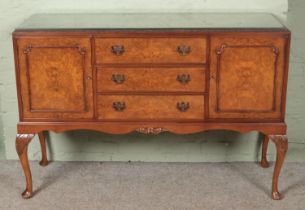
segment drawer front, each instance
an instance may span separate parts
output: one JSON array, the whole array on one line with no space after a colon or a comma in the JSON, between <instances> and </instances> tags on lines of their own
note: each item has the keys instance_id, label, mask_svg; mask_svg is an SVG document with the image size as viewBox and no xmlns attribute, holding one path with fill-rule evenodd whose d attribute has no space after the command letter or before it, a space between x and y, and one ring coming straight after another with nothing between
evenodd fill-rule
<instances>
[{"instance_id":1,"label":"drawer front","mask_svg":"<svg viewBox=\"0 0 305 210\"><path fill-rule=\"evenodd\" d=\"M123 92L136 91L140 92L161 91L189 92L205 92L205 72L204 68L105 68L101 69L98 69L97 76L97 92Z\"/></svg>"},{"instance_id":2,"label":"drawer front","mask_svg":"<svg viewBox=\"0 0 305 210\"><path fill-rule=\"evenodd\" d=\"M206 38L95 38L96 54L96 62L99 63L206 63Z\"/></svg>"},{"instance_id":3,"label":"drawer front","mask_svg":"<svg viewBox=\"0 0 305 210\"><path fill-rule=\"evenodd\" d=\"M204 120L204 96L197 95L195 96L186 95L184 96L164 96L134 95L133 96L127 95L99 95L98 98L98 105L97 109L98 115L98 119L103 120L128 120L132 121L141 120Z\"/></svg>"}]
</instances>

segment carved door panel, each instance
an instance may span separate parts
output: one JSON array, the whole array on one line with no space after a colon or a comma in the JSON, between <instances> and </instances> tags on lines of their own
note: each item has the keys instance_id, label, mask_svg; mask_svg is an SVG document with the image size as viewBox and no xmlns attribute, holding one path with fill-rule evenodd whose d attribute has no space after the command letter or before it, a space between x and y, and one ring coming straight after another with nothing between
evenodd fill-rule
<instances>
[{"instance_id":1,"label":"carved door panel","mask_svg":"<svg viewBox=\"0 0 305 210\"><path fill-rule=\"evenodd\" d=\"M286 69L284 59L286 54L285 43L285 38L280 36L273 37L269 36L252 35L246 36L216 36L211 39L210 89L209 110L209 118L216 119L241 119L245 121L255 121L256 119L279 120L283 118L282 105L282 99L284 80L283 80Z\"/></svg>"},{"instance_id":2,"label":"carved door panel","mask_svg":"<svg viewBox=\"0 0 305 210\"><path fill-rule=\"evenodd\" d=\"M63 38L51 37L49 38L21 38L16 40L18 52L18 61L19 67L17 71L18 91L21 96L19 103L22 119L47 119L51 120L82 119L93 118L93 104L92 81L91 54L91 46L89 38Z\"/></svg>"}]
</instances>

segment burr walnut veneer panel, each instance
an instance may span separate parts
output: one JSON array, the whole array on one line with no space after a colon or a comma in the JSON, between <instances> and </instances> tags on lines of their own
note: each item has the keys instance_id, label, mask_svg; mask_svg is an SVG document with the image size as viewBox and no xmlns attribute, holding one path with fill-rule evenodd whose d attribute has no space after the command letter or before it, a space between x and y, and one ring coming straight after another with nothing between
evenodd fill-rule
<instances>
[{"instance_id":1,"label":"burr walnut veneer panel","mask_svg":"<svg viewBox=\"0 0 305 210\"><path fill-rule=\"evenodd\" d=\"M108 68L97 68L97 92L107 92L111 91L120 92L130 92L134 91L149 92L153 91L186 92L196 92L200 93L205 92L205 68L200 67L192 68L188 67L188 68L175 67L169 68L152 68L148 67L144 68Z\"/></svg>"},{"instance_id":2,"label":"burr walnut veneer panel","mask_svg":"<svg viewBox=\"0 0 305 210\"><path fill-rule=\"evenodd\" d=\"M282 112L281 108L283 93L283 76L285 72L285 37L272 36L258 36L246 37L235 33L234 36L216 36L211 39L211 63L210 74L211 78L210 85L210 107L209 118L227 118L250 119L254 120L259 119L276 119L280 120L282 116Z\"/></svg>"},{"instance_id":3,"label":"burr walnut veneer panel","mask_svg":"<svg viewBox=\"0 0 305 210\"><path fill-rule=\"evenodd\" d=\"M98 96L98 118L108 120L108 119L117 120L191 120L189 119L198 120L204 120L204 97L199 95L195 96L186 95L182 96L178 95L174 96L165 95L161 96L152 96L134 95L130 96L122 95L114 95L110 96L109 95L105 96ZM121 104L121 110L115 107L115 103Z\"/></svg>"},{"instance_id":4,"label":"burr walnut veneer panel","mask_svg":"<svg viewBox=\"0 0 305 210\"><path fill-rule=\"evenodd\" d=\"M163 38L99 38L95 39L96 53L96 59L97 63L206 63L206 40L204 36L199 38L172 38L167 37Z\"/></svg>"},{"instance_id":5,"label":"burr walnut veneer panel","mask_svg":"<svg viewBox=\"0 0 305 210\"><path fill-rule=\"evenodd\" d=\"M58 16L36 19L25 25L26 29L15 30L13 36L20 122L17 127L16 147L26 178L26 189L22 195L29 199L33 194L31 173L28 162L27 151L28 145L34 135L38 134L42 150L42 158L41 165L47 165L45 131L60 132L81 129L94 130L114 134L124 134L135 131L146 134L158 134L162 132L171 132L179 134L186 134L210 130L231 130L241 132L260 131L263 135L261 166L268 167L266 155L269 138L276 144L277 155L272 182L272 198L277 200L283 198L278 190L278 179L288 145L288 140L286 134L285 113L290 37L290 32L271 16L253 14L240 21L241 15L237 16L232 28L216 28L209 16L192 14L181 16L177 15L153 16L147 14L143 19L135 19L135 26L140 22L148 28L119 29L115 27L132 24L124 19L132 19L134 15L118 15L92 16L101 18L93 22L104 27L95 30L84 25L85 20L96 20L84 15L80 23L71 15L60 15L62 22L58 21ZM181 18L177 25L181 24L186 27L155 28L149 25L152 21L161 18ZM46 20L47 25L55 26L70 23L74 26L82 25L86 28L56 28L50 29L38 24ZM170 24L176 19L166 19L164 23ZM261 28L254 22L263 19ZM250 28L240 25L248 20ZM225 25L226 19L221 17L221 25ZM275 27L266 28L265 21L270 25ZM113 28L104 26L110 26L119 19Z\"/></svg>"},{"instance_id":6,"label":"burr walnut veneer panel","mask_svg":"<svg viewBox=\"0 0 305 210\"><path fill-rule=\"evenodd\" d=\"M19 69L18 70L20 81L20 100L22 104L20 108L22 111L22 118L47 118L53 120L83 118L93 118L93 112L92 72L91 63L91 46L90 39L86 38L39 37L41 38L32 38L18 39L17 44Z\"/></svg>"}]
</instances>

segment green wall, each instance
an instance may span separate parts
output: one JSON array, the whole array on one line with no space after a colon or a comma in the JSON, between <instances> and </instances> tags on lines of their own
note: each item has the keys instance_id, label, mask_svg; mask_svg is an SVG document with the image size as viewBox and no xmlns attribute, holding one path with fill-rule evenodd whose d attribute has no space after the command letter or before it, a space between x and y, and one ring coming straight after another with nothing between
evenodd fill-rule
<instances>
[{"instance_id":1,"label":"green wall","mask_svg":"<svg viewBox=\"0 0 305 210\"><path fill-rule=\"evenodd\" d=\"M287 20L286 24L288 28L292 31L292 36L290 64L288 84L287 106L286 119L288 126L289 147L288 156L290 160L301 161L305 161L304 148L305 150L305 113L304 109L305 105L305 29L304 24L305 12L305 0L289 0L289 10L287 14Z\"/></svg>"},{"instance_id":2,"label":"green wall","mask_svg":"<svg viewBox=\"0 0 305 210\"><path fill-rule=\"evenodd\" d=\"M2 116L3 112L2 114L1 103L1 95L0 96L0 160L5 159L5 152L4 137L3 124L2 120ZM0 90L3 86L1 82L0 81ZM0 92L1 93L1 90Z\"/></svg>"},{"instance_id":3,"label":"green wall","mask_svg":"<svg viewBox=\"0 0 305 210\"><path fill-rule=\"evenodd\" d=\"M260 145L261 137L258 133L254 132L242 135L234 132L222 131L217 131L188 135L177 135L166 133L156 136L146 136L136 133L125 135L109 135L96 132L82 131L75 131L58 134L51 133L47 142L49 155L52 160L85 160L108 161L178 161L185 162L189 161L196 162L203 161L208 162L231 161L256 161L260 153ZM287 161L305 161L305 140L304 136L305 124L305 113L303 110L305 103L305 30L303 24L305 4L302 0L296 0L289 3L289 11L287 14L287 25L292 31L293 35L288 90L287 117L289 141L290 141ZM14 26L18 25L24 18L37 11L33 9L39 7L39 5L30 6L20 1L12 1L18 2L18 6L11 4L11 11L18 11L18 7L22 7L22 15L18 12L14 13L0 14L0 21L6 19L10 18L10 25L4 30L0 29L0 43L6 50L0 52L0 94L1 98L0 113L0 158L4 153L2 148L6 148L5 153L7 159L17 159L15 148L16 123L18 118L14 70L10 32L13 31ZM37 137L30 145L29 152L30 159L40 159L40 150ZM271 142L268 155L270 159L274 159L274 147ZM276 11L282 14L283 11Z\"/></svg>"}]
</instances>

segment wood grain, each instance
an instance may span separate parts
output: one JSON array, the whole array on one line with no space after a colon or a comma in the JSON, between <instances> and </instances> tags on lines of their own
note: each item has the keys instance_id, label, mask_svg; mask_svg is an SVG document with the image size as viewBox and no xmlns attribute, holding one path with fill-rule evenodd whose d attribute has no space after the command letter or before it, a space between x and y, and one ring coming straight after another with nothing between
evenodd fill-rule
<instances>
[{"instance_id":1,"label":"wood grain","mask_svg":"<svg viewBox=\"0 0 305 210\"><path fill-rule=\"evenodd\" d=\"M180 134L188 134L195 133L212 130L229 130L238 132L243 133L254 131L258 131L267 134L271 133L275 133L285 135L287 130L287 125L284 123L237 123L227 122L229 123L222 122L218 123L200 122L192 122L184 121L184 123L178 120L173 122L161 121L138 121L134 122L126 121L118 122L120 121L104 122L100 121L90 122L43 122L19 122L17 125L17 133L37 133L47 129L54 132L60 132L76 130L83 129L103 132L111 134L126 134L136 130L137 129L143 127L154 127L156 128L161 127L173 133Z\"/></svg>"},{"instance_id":2,"label":"wood grain","mask_svg":"<svg viewBox=\"0 0 305 210\"><path fill-rule=\"evenodd\" d=\"M158 120L174 120L172 119L188 120L193 119L200 120L204 119L204 96L153 96L131 95L133 96L125 95L105 95L98 97L98 119L103 120L127 120L125 119L134 120L141 120L145 119ZM190 104L190 108L186 111L182 112L177 109L177 102L187 102ZM126 104L126 108L122 111L116 111L113 107L113 102L123 102Z\"/></svg>"},{"instance_id":3,"label":"wood grain","mask_svg":"<svg viewBox=\"0 0 305 210\"><path fill-rule=\"evenodd\" d=\"M281 199L282 197L278 190L278 179L288 146L286 134L287 127L284 121L289 58L290 32L286 29L276 31L272 30L243 31L237 30L228 31L218 30L186 30L179 29L154 31L132 30L121 30L22 31L14 32L13 37L20 122L17 125L18 134L16 140L16 147L26 178L26 189L22 196L28 198L33 195L31 174L27 157L27 146L35 134L39 135L42 153L42 166L47 164L45 137L43 132L48 131L60 132L83 129L92 130L114 134L125 134L135 131L147 134L158 134L162 132L170 132L178 134L187 134L211 130L231 130L243 133L254 131L259 131L265 135L262 151L262 167L268 167L267 148L269 138L276 144L277 156L272 183L272 199Z\"/></svg>"},{"instance_id":4,"label":"wood grain","mask_svg":"<svg viewBox=\"0 0 305 210\"><path fill-rule=\"evenodd\" d=\"M263 118L281 119L281 113L282 95L284 66L285 50L285 41L284 37L269 37L250 35L249 37L236 35L232 36L216 36L212 38L211 43L210 91L209 106L209 118L251 119L255 120Z\"/></svg>"},{"instance_id":5,"label":"wood grain","mask_svg":"<svg viewBox=\"0 0 305 210\"><path fill-rule=\"evenodd\" d=\"M159 91L170 92L205 92L205 68L150 68L148 67L146 68L98 68L97 75L97 91L100 92L147 92ZM113 75L124 75L125 81L119 84L113 81ZM178 81L177 77L186 76L188 75L190 77L190 81L184 84Z\"/></svg>"},{"instance_id":6,"label":"wood grain","mask_svg":"<svg viewBox=\"0 0 305 210\"><path fill-rule=\"evenodd\" d=\"M190 38L171 38L167 37L163 38L130 38L95 38L96 52L96 62L99 63L206 63L206 41L205 37L201 37L197 38L194 37ZM188 46L191 48L191 52L186 55L181 55L177 50L179 46ZM112 52L112 46L124 46L124 53L121 55L117 55Z\"/></svg>"},{"instance_id":7,"label":"wood grain","mask_svg":"<svg viewBox=\"0 0 305 210\"><path fill-rule=\"evenodd\" d=\"M35 118L43 117L53 119L93 118L93 103L92 80L87 78L92 78L91 57L91 52L90 39L84 38L67 38L54 37L50 38L41 38L37 39L33 38L17 39L19 63L20 89L22 100L22 107L23 113L22 118Z\"/></svg>"}]
</instances>

